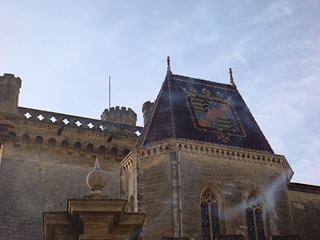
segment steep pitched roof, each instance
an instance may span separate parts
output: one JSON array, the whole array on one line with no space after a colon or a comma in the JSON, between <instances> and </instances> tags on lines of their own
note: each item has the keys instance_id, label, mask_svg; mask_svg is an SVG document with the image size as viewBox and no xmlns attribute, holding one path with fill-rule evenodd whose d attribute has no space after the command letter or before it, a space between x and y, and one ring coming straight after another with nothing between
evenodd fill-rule
<instances>
[{"instance_id":1,"label":"steep pitched roof","mask_svg":"<svg viewBox=\"0 0 320 240\"><path fill-rule=\"evenodd\" d=\"M264 151L273 152L270 146L238 91L235 86L226 84L219 83L168 73L164 81L158 96L153 106L147 121L138 140L136 147L144 146L154 142L171 138L177 138L208 142L245 148Z\"/></svg>"}]
</instances>

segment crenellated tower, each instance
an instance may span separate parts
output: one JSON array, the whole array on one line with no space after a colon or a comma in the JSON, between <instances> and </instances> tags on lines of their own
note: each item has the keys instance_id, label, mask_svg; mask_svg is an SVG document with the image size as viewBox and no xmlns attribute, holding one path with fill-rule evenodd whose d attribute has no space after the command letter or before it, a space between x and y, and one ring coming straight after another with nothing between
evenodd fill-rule
<instances>
[{"instance_id":1,"label":"crenellated tower","mask_svg":"<svg viewBox=\"0 0 320 240\"><path fill-rule=\"evenodd\" d=\"M3 113L10 114L17 114L18 112L18 102L21 85L21 79L18 77L16 77L12 74L6 73L2 76L0 76L0 111L3 115Z\"/></svg>"},{"instance_id":2,"label":"crenellated tower","mask_svg":"<svg viewBox=\"0 0 320 240\"><path fill-rule=\"evenodd\" d=\"M116 106L115 108L113 107L112 107L109 109L105 109L101 116L101 120L106 121L108 121L123 124L135 126L136 124L137 118L137 114L130 108Z\"/></svg>"},{"instance_id":3,"label":"crenellated tower","mask_svg":"<svg viewBox=\"0 0 320 240\"><path fill-rule=\"evenodd\" d=\"M15 118L18 114L18 102L21 85L21 79L18 77L16 77L12 74L6 73L2 76L0 76L0 142L4 143L10 136L15 131L16 125Z\"/></svg>"}]
</instances>

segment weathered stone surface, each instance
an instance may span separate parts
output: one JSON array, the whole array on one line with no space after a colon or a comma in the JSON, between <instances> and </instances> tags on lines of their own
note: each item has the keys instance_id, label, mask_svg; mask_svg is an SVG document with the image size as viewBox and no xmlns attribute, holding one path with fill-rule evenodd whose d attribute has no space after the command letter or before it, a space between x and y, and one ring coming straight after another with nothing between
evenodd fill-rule
<instances>
[{"instance_id":1,"label":"weathered stone surface","mask_svg":"<svg viewBox=\"0 0 320 240\"><path fill-rule=\"evenodd\" d=\"M303 184L294 183L290 183L288 186L289 191L288 191L293 219L295 233L299 235L303 239L319 239L320 233L320 227L319 223L320 215L320 187L316 186L312 186Z\"/></svg>"},{"instance_id":2,"label":"weathered stone surface","mask_svg":"<svg viewBox=\"0 0 320 240\"><path fill-rule=\"evenodd\" d=\"M72 200L68 200L68 208L66 212L57 213L47 212L43 213L44 239L48 240L63 239L67 238L83 240L84 239L96 240L109 239L126 239L137 240L140 234L145 217L145 213L127 213L124 211L126 202L125 200L117 199L74 199Z\"/></svg>"},{"instance_id":3,"label":"weathered stone surface","mask_svg":"<svg viewBox=\"0 0 320 240\"><path fill-rule=\"evenodd\" d=\"M117 124L106 123L107 129L79 127L73 123L66 124L61 122L64 118L74 121L79 118L74 116L70 119L67 115L51 114L56 117L57 122L52 122L50 113L32 109L20 108L22 114L15 117L15 138L9 138L6 142L1 144L0 181L0 194L5 197L0 197L0 211L2 215L0 219L0 239L41 239L43 235L41 215L42 211L65 211L67 198L81 198L90 192L86 184L86 176L92 169L96 156L99 156L101 168L107 171L107 185L104 193L113 198L120 198L120 188L119 163L135 144L137 136L132 134L133 129L124 132L126 126ZM83 124L86 122L101 123L98 119L96 122L80 118ZM31 118L24 117L25 109L32 114ZM115 134L111 142L107 142L110 132ZM108 128L114 125L118 128ZM46 119L41 120L40 115Z\"/></svg>"},{"instance_id":4,"label":"weathered stone surface","mask_svg":"<svg viewBox=\"0 0 320 240\"><path fill-rule=\"evenodd\" d=\"M86 239L93 239L89 233L98 232L107 235L107 222L102 219L93 223L85 213L82 217L87 224L83 234L74 228L65 227L71 222L70 214L66 212L66 199L75 198L80 199L89 192L85 180L87 175L92 169L96 157L99 156L101 168L107 172L107 186L100 195L115 199L122 198L129 203L120 211L132 213L147 212L142 233L142 240L169 239L179 239L179 235L191 240L202 239L201 211L200 207L202 194L208 189L212 191L218 204L220 239L241 239L248 237L246 214L247 200L254 193L259 199L263 213L264 230L266 238L297 239L318 239L320 231L318 222L320 214L320 187L299 184L289 184L293 172L285 157L268 151L246 149L236 145L218 144L201 141L173 138L141 145L135 149L137 138L136 130L141 132L141 127L135 126L136 114L130 109L117 107L104 112L101 120L20 107L18 101L21 80L10 74L5 74L0 81L0 239L42 239L43 235L41 213L46 212L61 212L45 215L56 221L61 221L65 223L55 228L63 240ZM127 239L124 235L119 238L120 233L129 229L120 227L112 230L119 233L117 239ZM146 103L144 110L145 116L149 115L152 103ZM162 127L166 127L167 115L160 119ZM179 122L180 132L184 132L183 119ZM84 201L92 201L92 195L85 197ZM130 221L124 214L122 220ZM81 209L74 201L74 208ZM229 137L223 134L225 140ZM183 77L183 81L189 80Z\"/></svg>"},{"instance_id":5,"label":"weathered stone surface","mask_svg":"<svg viewBox=\"0 0 320 240\"><path fill-rule=\"evenodd\" d=\"M220 233L227 235L239 235L247 236L245 208L247 199L252 191L257 191L263 202L263 207L266 214L264 220L266 237L276 234L283 235L291 234L293 229L288 202L286 183L286 168L285 159L283 158L283 164L269 161L270 156L263 161L257 161L248 157L240 158L222 153L226 151L237 153L237 151L243 152L248 156L255 153L241 149L216 146L217 153L205 151L207 147L212 147L212 145L200 144L196 142L188 141L189 149L181 149L181 140L169 140L139 150L130 160L134 167L136 163L139 170L135 173L128 168L125 172L127 184L126 188L128 192L133 191L132 187L138 188L142 196L138 201L142 206L141 210L148 213L143 230L142 236L148 239L163 237L179 236L182 225L183 236L193 238L201 238L202 234L200 206L200 199L202 191L208 186L216 190L218 199L221 203L219 211L221 220ZM125 166L127 162L123 161L120 165ZM141 176L138 181L137 174Z\"/></svg>"}]
</instances>

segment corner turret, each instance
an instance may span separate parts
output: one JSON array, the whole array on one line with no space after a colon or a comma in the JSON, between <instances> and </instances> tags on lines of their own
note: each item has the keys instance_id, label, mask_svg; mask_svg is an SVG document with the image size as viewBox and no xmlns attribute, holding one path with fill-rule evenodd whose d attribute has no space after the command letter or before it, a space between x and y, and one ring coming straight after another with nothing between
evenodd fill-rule
<instances>
[{"instance_id":1,"label":"corner turret","mask_svg":"<svg viewBox=\"0 0 320 240\"><path fill-rule=\"evenodd\" d=\"M2 76L0 76L0 113L3 114L17 114L18 112L18 102L21 85L21 79L18 77L16 77L12 74L6 73Z\"/></svg>"},{"instance_id":2,"label":"corner turret","mask_svg":"<svg viewBox=\"0 0 320 240\"><path fill-rule=\"evenodd\" d=\"M144 120L144 126L146 123L148 118L151 111L152 107L154 104L154 102L152 102L148 101L144 103L142 107L142 111Z\"/></svg>"},{"instance_id":3,"label":"corner turret","mask_svg":"<svg viewBox=\"0 0 320 240\"><path fill-rule=\"evenodd\" d=\"M109 109L105 109L101 116L101 120L106 121L115 122L117 123L130 125L135 126L136 124L137 119L137 115L131 108L121 107L117 106L115 107L116 108L112 107Z\"/></svg>"},{"instance_id":4,"label":"corner turret","mask_svg":"<svg viewBox=\"0 0 320 240\"><path fill-rule=\"evenodd\" d=\"M14 135L15 130L16 128L16 124L15 119L18 114L18 102L21 85L21 80L19 77L15 77L13 74L6 73L2 76L0 76L0 141L1 145L7 141L10 136Z\"/></svg>"}]
</instances>

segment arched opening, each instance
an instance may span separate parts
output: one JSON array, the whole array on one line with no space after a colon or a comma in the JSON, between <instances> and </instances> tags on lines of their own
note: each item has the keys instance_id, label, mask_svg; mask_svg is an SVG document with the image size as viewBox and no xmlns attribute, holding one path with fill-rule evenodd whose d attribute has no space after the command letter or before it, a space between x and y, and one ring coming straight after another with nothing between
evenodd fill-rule
<instances>
[{"instance_id":1,"label":"arched opening","mask_svg":"<svg viewBox=\"0 0 320 240\"><path fill-rule=\"evenodd\" d=\"M81 143L80 142L76 142L74 145L74 154L78 156L79 156L81 149Z\"/></svg>"},{"instance_id":2,"label":"arched opening","mask_svg":"<svg viewBox=\"0 0 320 240\"><path fill-rule=\"evenodd\" d=\"M41 150L42 148L43 138L41 136L37 136L35 140L35 148Z\"/></svg>"},{"instance_id":3,"label":"arched opening","mask_svg":"<svg viewBox=\"0 0 320 240\"><path fill-rule=\"evenodd\" d=\"M247 222L248 238L250 240L265 240L265 233L263 217L263 208L262 203L258 196L254 193L252 193L248 198L246 204L246 218Z\"/></svg>"},{"instance_id":4,"label":"arched opening","mask_svg":"<svg viewBox=\"0 0 320 240\"><path fill-rule=\"evenodd\" d=\"M123 158L125 158L130 152L130 150L128 149L124 149L123 152Z\"/></svg>"},{"instance_id":5,"label":"arched opening","mask_svg":"<svg viewBox=\"0 0 320 240\"><path fill-rule=\"evenodd\" d=\"M93 145L92 144L88 144L86 148L86 154L87 156L91 156L93 153Z\"/></svg>"},{"instance_id":6,"label":"arched opening","mask_svg":"<svg viewBox=\"0 0 320 240\"><path fill-rule=\"evenodd\" d=\"M116 147L113 147L111 150L111 158L109 158L113 161L116 161L117 160L118 150Z\"/></svg>"},{"instance_id":7,"label":"arched opening","mask_svg":"<svg viewBox=\"0 0 320 240\"><path fill-rule=\"evenodd\" d=\"M209 187L207 187L202 193L200 201L201 201L201 209L202 231L202 239L207 240L211 240L220 235L220 220L219 213L220 203L217 196L216 195L213 190Z\"/></svg>"},{"instance_id":8,"label":"arched opening","mask_svg":"<svg viewBox=\"0 0 320 240\"><path fill-rule=\"evenodd\" d=\"M68 150L69 144L67 140L63 140L61 144L61 153L65 153L66 154Z\"/></svg>"},{"instance_id":9,"label":"arched opening","mask_svg":"<svg viewBox=\"0 0 320 240\"><path fill-rule=\"evenodd\" d=\"M104 146L100 146L99 149L98 155L100 160L104 160L105 159L106 147Z\"/></svg>"},{"instance_id":10,"label":"arched opening","mask_svg":"<svg viewBox=\"0 0 320 240\"><path fill-rule=\"evenodd\" d=\"M48 142L48 151L53 152L54 152L56 143L56 140L54 138L50 138Z\"/></svg>"},{"instance_id":11,"label":"arched opening","mask_svg":"<svg viewBox=\"0 0 320 240\"><path fill-rule=\"evenodd\" d=\"M26 149L29 145L30 138L28 134L24 134L22 137L22 145L21 143L22 147L26 147Z\"/></svg>"}]
</instances>

